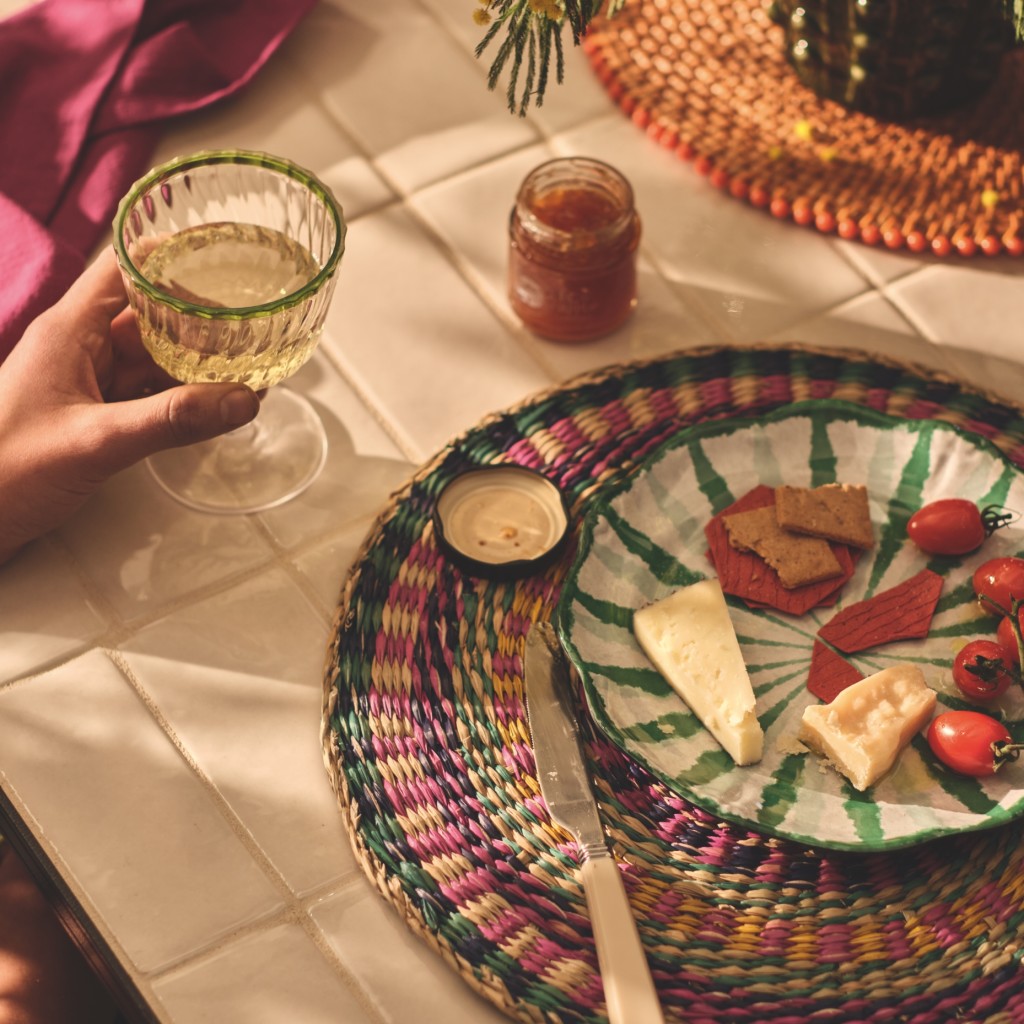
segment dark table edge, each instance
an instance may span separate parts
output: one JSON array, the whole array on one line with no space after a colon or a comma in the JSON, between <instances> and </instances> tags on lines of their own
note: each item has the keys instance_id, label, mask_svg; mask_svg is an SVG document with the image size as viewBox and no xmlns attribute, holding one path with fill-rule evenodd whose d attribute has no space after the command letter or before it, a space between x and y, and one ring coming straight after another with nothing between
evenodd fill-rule
<instances>
[{"instance_id":1,"label":"dark table edge","mask_svg":"<svg viewBox=\"0 0 1024 1024\"><path fill-rule=\"evenodd\" d=\"M92 924L81 903L56 869L17 812L4 789L0 785L0 831L19 857L54 910L62 926L94 972L106 987L127 1024L161 1024L128 973L97 928Z\"/></svg>"}]
</instances>

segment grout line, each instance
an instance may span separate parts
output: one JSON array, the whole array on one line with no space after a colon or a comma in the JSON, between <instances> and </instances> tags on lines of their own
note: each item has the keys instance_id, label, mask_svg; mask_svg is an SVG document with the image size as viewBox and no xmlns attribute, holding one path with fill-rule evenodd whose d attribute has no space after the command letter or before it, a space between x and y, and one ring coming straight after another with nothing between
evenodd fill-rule
<instances>
[{"instance_id":1,"label":"grout line","mask_svg":"<svg viewBox=\"0 0 1024 1024\"><path fill-rule=\"evenodd\" d=\"M174 962L144 976L148 984L155 994L157 985L164 982L172 982L250 937L265 934L275 928L290 925L298 926L355 999L372 1024L386 1024L386 1018L377 1007L376 1002L352 970L337 953L327 937L313 919L305 903L296 901L235 929L204 947L190 951ZM336 885L332 891L337 891L366 881L360 876L340 887Z\"/></svg>"},{"instance_id":2,"label":"grout line","mask_svg":"<svg viewBox=\"0 0 1024 1024\"><path fill-rule=\"evenodd\" d=\"M143 703L156 723L173 745L192 773L198 780L245 849L256 862L286 903L294 903L294 898L283 876L257 842L250 831L185 745L163 712L135 674L122 652L107 648L103 652L123 676Z\"/></svg>"},{"instance_id":3,"label":"grout line","mask_svg":"<svg viewBox=\"0 0 1024 1024\"><path fill-rule=\"evenodd\" d=\"M913 307L901 300L899 292L891 289L888 283L879 288L879 292L888 304L926 341L938 348L944 347L941 341L918 316ZM925 274L929 268L922 268L916 273ZM898 279L901 284L905 281L906 277Z\"/></svg>"},{"instance_id":4,"label":"grout line","mask_svg":"<svg viewBox=\"0 0 1024 1024\"><path fill-rule=\"evenodd\" d=\"M105 654L122 675L143 703L156 723L171 743L246 851L275 888L281 900L280 907L197 949L147 978L151 985L153 979L208 957L247 935L265 932L276 924L289 922L300 926L373 1020L384 1021L371 999L356 977L335 952L309 913L306 900L300 899L290 888L285 878L223 795L193 756L157 704L142 685L121 653L105 649Z\"/></svg>"},{"instance_id":5,"label":"grout line","mask_svg":"<svg viewBox=\"0 0 1024 1024\"><path fill-rule=\"evenodd\" d=\"M410 440L385 413L363 387L361 380L351 374L330 346L319 345L318 351L334 370L372 418L398 450L402 457L413 466L419 465L424 457L412 444Z\"/></svg>"}]
</instances>

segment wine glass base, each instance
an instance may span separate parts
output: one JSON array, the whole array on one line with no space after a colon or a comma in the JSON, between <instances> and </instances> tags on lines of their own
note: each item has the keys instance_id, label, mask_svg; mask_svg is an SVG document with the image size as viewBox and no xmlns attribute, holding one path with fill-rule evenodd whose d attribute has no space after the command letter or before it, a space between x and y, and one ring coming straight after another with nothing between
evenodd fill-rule
<instances>
[{"instance_id":1,"label":"wine glass base","mask_svg":"<svg viewBox=\"0 0 1024 1024\"><path fill-rule=\"evenodd\" d=\"M146 460L150 471L161 487L173 498L192 509L213 514L240 514L258 512L281 505L306 490L319 474L326 460L327 438L321 420L308 400L285 387L270 388L262 400L260 412L254 421L225 435L190 446L162 451Z\"/></svg>"}]
</instances>

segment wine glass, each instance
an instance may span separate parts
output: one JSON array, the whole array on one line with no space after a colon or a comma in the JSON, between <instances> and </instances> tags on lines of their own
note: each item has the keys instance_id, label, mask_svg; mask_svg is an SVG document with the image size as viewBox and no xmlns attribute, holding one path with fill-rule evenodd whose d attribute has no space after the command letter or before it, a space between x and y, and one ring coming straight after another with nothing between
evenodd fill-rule
<instances>
[{"instance_id":1,"label":"wine glass","mask_svg":"<svg viewBox=\"0 0 1024 1024\"><path fill-rule=\"evenodd\" d=\"M135 183L120 204L114 224L114 244L130 304L135 312L144 344L158 365L180 382L237 381L266 393L255 421L210 441L162 452L147 460L154 477L167 492L192 509L220 513L255 512L279 505L307 489L324 465L328 441L319 417L305 398L277 384L297 371L312 354L319 340L334 288L346 234L343 212L329 189L310 172L283 158L252 151L219 149L178 158L155 168Z\"/></svg>"}]
</instances>

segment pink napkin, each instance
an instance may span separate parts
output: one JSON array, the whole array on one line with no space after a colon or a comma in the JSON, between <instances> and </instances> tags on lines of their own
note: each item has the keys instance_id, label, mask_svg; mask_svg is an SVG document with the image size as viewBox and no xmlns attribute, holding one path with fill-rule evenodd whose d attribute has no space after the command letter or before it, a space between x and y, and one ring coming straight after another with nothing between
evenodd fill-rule
<instances>
[{"instance_id":1,"label":"pink napkin","mask_svg":"<svg viewBox=\"0 0 1024 1024\"><path fill-rule=\"evenodd\" d=\"M164 120L214 103L244 87L317 0L43 0L0 23L0 361L6 356L32 318L57 300L81 269L112 221L119 199L147 168Z\"/></svg>"}]
</instances>

